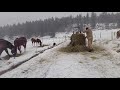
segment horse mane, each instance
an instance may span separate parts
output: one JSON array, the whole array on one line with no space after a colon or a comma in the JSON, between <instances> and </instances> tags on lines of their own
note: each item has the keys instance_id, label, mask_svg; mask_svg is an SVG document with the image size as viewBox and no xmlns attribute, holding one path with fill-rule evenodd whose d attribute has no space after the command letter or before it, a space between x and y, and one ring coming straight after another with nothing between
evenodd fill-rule
<instances>
[{"instance_id":1,"label":"horse mane","mask_svg":"<svg viewBox=\"0 0 120 90\"><path fill-rule=\"evenodd\" d=\"M14 48L14 45L8 41L7 42L7 43L9 47L7 48L11 49Z\"/></svg>"}]
</instances>

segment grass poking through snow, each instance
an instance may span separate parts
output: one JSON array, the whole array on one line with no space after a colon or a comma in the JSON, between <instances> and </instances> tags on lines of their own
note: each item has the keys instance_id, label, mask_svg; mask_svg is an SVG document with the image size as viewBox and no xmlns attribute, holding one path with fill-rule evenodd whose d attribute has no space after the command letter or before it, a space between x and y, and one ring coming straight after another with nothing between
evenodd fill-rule
<instances>
[{"instance_id":1,"label":"grass poking through snow","mask_svg":"<svg viewBox=\"0 0 120 90\"><path fill-rule=\"evenodd\" d=\"M98 59L100 58L93 56L90 57L94 60L97 59Z\"/></svg>"}]
</instances>

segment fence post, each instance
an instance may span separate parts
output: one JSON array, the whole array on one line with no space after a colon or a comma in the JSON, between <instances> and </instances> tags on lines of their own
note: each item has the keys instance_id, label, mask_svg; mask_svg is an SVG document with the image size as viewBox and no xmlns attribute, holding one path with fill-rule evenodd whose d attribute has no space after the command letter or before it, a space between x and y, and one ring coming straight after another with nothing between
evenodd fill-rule
<instances>
[{"instance_id":1,"label":"fence post","mask_svg":"<svg viewBox=\"0 0 120 90\"><path fill-rule=\"evenodd\" d=\"M112 31L112 41L114 38L114 34L113 36L114 33Z\"/></svg>"},{"instance_id":2,"label":"fence post","mask_svg":"<svg viewBox=\"0 0 120 90\"><path fill-rule=\"evenodd\" d=\"M58 36L59 41L60 43L60 38Z\"/></svg>"},{"instance_id":3,"label":"fence post","mask_svg":"<svg viewBox=\"0 0 120 90\"><path fill-rule=\"evenodd\" d=\"M100 39L101 37L101 31L100 33Z\"/></svg>"},{"instance_id":4,"label":"fence post","mask_svg":"<svg viewBox=\"0 0 120 90\"><path fill-rule=\"evenodd\" d=\"M114 32L114 38L116 38L116 32Z\"/></svg>"},{"instance_id":5,"label":"fence post","mask_svg":"<svg viewBox=\"0 0 120 90\"><path fill-rule=\"evenodd\" d=\"M113 40L113 32L111 32L111 40Z\"/></svg>"},{"instance_id":6,"label":"fence post","mask_svg":"<svg viewBox=\"0 0 120 90\"><path fill-rule=\"evenodd\" d=\"M112 39L112 31L111 33L111 41Z\"/></svg>"}]
</instances>

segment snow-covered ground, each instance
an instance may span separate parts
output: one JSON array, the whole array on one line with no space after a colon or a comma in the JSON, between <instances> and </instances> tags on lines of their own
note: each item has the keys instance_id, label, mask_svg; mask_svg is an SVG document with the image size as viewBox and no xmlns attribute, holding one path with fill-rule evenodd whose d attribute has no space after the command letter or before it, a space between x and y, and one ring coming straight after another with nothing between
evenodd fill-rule
<instances>
[{"instance_id":1,"label":"snow-covered ground","mask_svg":"<svg viewBox=\"0 0 120 90\"><path fill-rule=\"evenodd\" d=\"M62 38L44 38L44 36L42 40L44 46L45 45L44 47L39 47L39 45L35 46L32 46L31 40L28 40L27 45L26 51L25 52L23 46L22 49L22 55L20 55L20 56L15 58L15 60L13 57L8 60L5 58L3 58L7 56L5 55L7 55L5 51L3 51L2 55L1 53L1 58L4 60L0 60L0 71L5 70L9 68L14 65L16 65L16 64L26 60L27 59L28 59L36 54L40 51L44 50L52 46L54 42L57 44L58 44L64 41L64 39ZM8 50L11 55L9 48ZM19 54L19 51L18 52Z\"/></svg>"},{"instance_id":2,"label":"snow-covered ground","mask_svg":"<svg viewBox=\"0 0 120 90\"><path fill-rule=\"evenodd\" d=\"M115 52L119 49L120 49L120 39L116 39L116 34L113 32L115 32L119 29L114 29L116 30L95 30L94 33L94 42L93 44L101 47L106 50L100 51L96 51L91 53L89 52L69 53L61 52L60 53L59 48L64 47L70 42L68 37L66 40L67 41L57 46L42 53L28 61L24 63L18 67L0 76L0 78L113 78L120 77L120 53ZM48 45L50 46L40 47L34 47L32 46L30 41L28 41L27 48L26 52L25 52L20 56L15 59L11 58L10 60L1 60L0 62L1 68L0 66L0 71L10 67L10 66L20 62L33 55L37 53L36 51L40 51L45 49L49 47L53 44L53 42L59 43L65 41L65 36L67 37L71 35L73 33L67 33L63 34L58 34L57 33L56 38L43 38L43 43ZM4 55L4 54L5 53L1 54Z\"/></svg>"}]
</instances>

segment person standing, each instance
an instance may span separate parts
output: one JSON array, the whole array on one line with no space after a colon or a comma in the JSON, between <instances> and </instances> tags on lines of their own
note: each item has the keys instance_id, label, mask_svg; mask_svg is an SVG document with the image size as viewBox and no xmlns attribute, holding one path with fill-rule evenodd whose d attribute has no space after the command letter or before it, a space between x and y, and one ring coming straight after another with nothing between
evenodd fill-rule
<instances>
[{"instance_id":1,"label":"person standing","mask_svg":"<svg viewBox=\"0 0 120 90\"><path fill-rule=\"evenodd\" d=\"M93 51L92 43L93 41L93 33L91 29L87 27L86 30L83 31L84 34L85 32L87 36L86 37L88 40L88 46L89 52Z\"/></svg>"}]
</instances>

